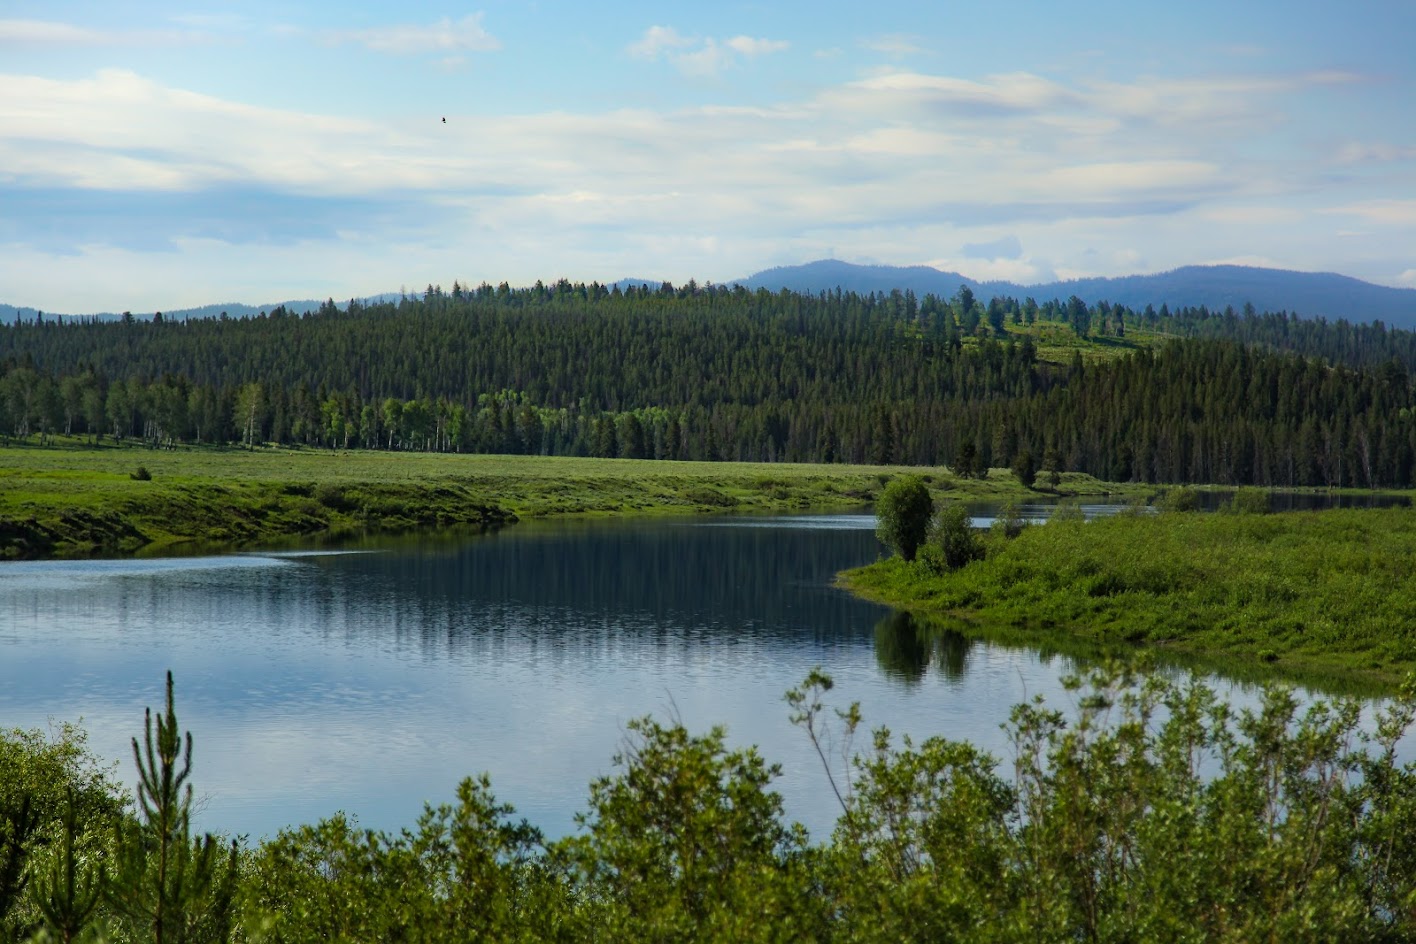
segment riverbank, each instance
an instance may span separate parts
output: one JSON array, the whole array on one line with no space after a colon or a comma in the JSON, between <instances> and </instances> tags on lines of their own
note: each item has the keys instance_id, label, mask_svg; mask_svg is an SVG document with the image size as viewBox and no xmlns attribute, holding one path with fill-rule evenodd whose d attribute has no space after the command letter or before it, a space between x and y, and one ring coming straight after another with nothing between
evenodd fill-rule
<instances>
[{"instance_id":1,"label":"riverbank","mask_svg":"<svg viewBox=\"0 0 1416 944\"><path fill-rule=\"evenodd\" d=\"M390 532L469 526L497 527L523 518L556 515L777 512L858 507L873 502L886 481L898 474L927 475L936 493L987 501L1043 495L1116 496L1148 493L1146 487L1110 485L1083 475L1066 474L1056 493L1025 490L1003 469L983 479L960 479L943 469L832 465L680 462L583 458L202 447L156 450L133 446L96 446L61 439L57 445L0 447L0 558L19 559L234 549L297 537L371 531Z\"/></svg>"},{"instance_id":2,"label":"riverbank","mask_svg":"<svg viewBox=\"0 0 1416 944\"><path fill-rule=\"evenodd\" d=\"M1234 667L1274 666L1290 674L1329 674L1390 689L1416 666L1416 588L1411 579L1416 553L1416 510L1376 509L1268 514L1196 514L1126 515L1088 522L1062 521L1026 528L1013 540L990 535L987 557L941 575L896 557L841 574L840 585L868 599L962 626L979 635L1038 646L1083 644L1098 651L1126 652L1146 647Z\"/></svg>"}]
</instances>

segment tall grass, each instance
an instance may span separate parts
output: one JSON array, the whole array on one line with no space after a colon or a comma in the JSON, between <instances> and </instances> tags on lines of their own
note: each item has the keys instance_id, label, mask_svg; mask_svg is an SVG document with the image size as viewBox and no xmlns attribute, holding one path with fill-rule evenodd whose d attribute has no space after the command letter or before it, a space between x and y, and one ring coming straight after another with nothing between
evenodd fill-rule
<instances>
[{"instance_id":1,"label":"tall grass","mask_svg":"<svg viewBox=\"0 0 1416 944\"><path fill-rule=\"evenodd\" d=\"M525 516L780 511L859 507L873 502L887 482L904 472L922 475L934 491L983 498L1022 494L1023 490L1006 471L996 470L984 479L958 479L945 469L833 465L683 462L556 457L194 447L171 450L86 446L61 440L59 448L0 447L0 558L164 550L178 544L218 547L245 546L287 536L358 530L408 530L460 525L498 525ZM1073 494L1103 494L1115 488L1083 475L1068 475L1063 487ZM134 475L140 466L148 478Z\"/></svg>"},{"instance_id":2,"label":"tall grass","mask_svg":"<svg viewBox=\"0 0 1416 944\"><path fill-rule=\"evenodd\" d=\"M943 575L893 559L842 575L845 585L868 597L918 611L963 618L976 628L1044 639L1058 635L1119 647L1141 644L1215 657L1355 673L1393 682L1416 663L1416 510L1386 509L1258 514L1121 516L1089 522L1061 521L1026 529L1010 541L990 536L987 558Z\"/></svg>"}]
</instances>

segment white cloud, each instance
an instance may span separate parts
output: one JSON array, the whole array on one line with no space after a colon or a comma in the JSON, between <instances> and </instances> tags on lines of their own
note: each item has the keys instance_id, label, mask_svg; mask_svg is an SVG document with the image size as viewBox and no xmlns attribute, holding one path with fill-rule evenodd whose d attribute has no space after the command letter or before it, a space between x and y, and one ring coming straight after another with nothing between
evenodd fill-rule
<instances>
[{"instance_id":1,"label":"white cloud","mask_svg":"<svg viewBox=\"0 0 1416 944\"><path fill-rule=\"evenodd\" d=\"M402 24L352 31L331 31L322 35L325 41L333 44L356 43L374 51L394 54L447 53L461 51L483 52L496 51L501 47L499 41L485 30L482 24L483 14L479 12L466 16L455 22L446 17L429 26Z\"/></svg>"},{"instance_id":2,"label":"white cloud","mask_svg":"<svg viewBox=\"0 0 1416 944\"><path fill-rule=\"evenodd\" d=\"M228 31L235 31L247 29L251 24L248 18L236 13L184 13L171 16L172 21L194 28Z\"/></svg>"},{"instance_id":3,"label":"white cloud","mask_svg":"<svg viewBox=\"0 0 1416 944\"><path fill-rule=\"evenodd\" d=\"M0 44L94 46L133 45L182 45L206 42L210 38L202 32L186 30L97 30L64 22L20 19L0 19Z\"/></svg>"},{"instance_id":4,"label":"white cloud","mask_svg":"<svg viewBox=\"0 0 1416 944\"><path fill-rule=\"evenodd\" d=\"M1375 224L1403 226L1416 226L1416 199L1374 199L1328 208L1322 211L1329 214L1354 216Z\"/></svg>"},{"instance_id":5,"label":"white cloud","mask_svg":"<svg viewBox=\"0 0 1416 944\"><path fill-rule=\"evenodd\" d=\"M310 200L320 226L278 234L290 245L298 239L298 266L308 272L359 272L361 278L398 272L367 292L401 282L450 281L450 275L534 280L550 265L571 276L740 277L775 260L813 259L833 246L841 256L903 262L936 252L942 266L979 278L1046 281L1053 274L1126 274L1138 245L1161 267L1262 253L1321 269L1317 250L1297 250L1324 241L1332 249L1330 229L1297 225L1311 211L1311 183L1292 173L1292 154L1268 162L1240 124L1230 135L1203 135L1211 119L1203 113L1163 134L1136 134L1133 104L1122 86L1067 82L1025 72L972 78L894 70L797 99L746 105L734 101L680 110L623 109L599 113L470 114L390 123L257 107L169 86L131 71L105 70L75 81L0 74L0 168L4 187L34 193L81 189L97 196L153 193L164 205L184 205L236 187L268 201ZM296 249L260 248L261 223L204 226L173 211L166 257L150 267L92 244L118 241L110 222L68 242L89 260L70 271L111 285L125 270L149 276L172 263L171 246L198 253L219 276L219 245L239 247L254 274L297 265ZM705 76L748 55L726 41L682 36L667 26L648 31L631 51ZM1416 199L1364 200L1372 191L1328 191L1330 210L1350 226L1416 222ZM1252 80L1248 90L1232 88L1229 113L1283 108L1285 88L1301 92L1303 79ZM0 214L0 242L50 276L17 213ZM1002 246L995 258L967 259L958 248L1013 235L1020 251ZM251 214L261 210L207 199L211 214ZM33 214L63 246L63 223ZM27 268L4 263L19 291ZM1142 99L1158 82L1144 78L1131 84ZM29 295L44 307L62 308L51 296ZM366 287L318 291L342 298Z\"/></svg>"},{"instance_id":6,"label":"white cloud","mask_svg":"<svg viewBox=\"0 0 1416 944\"><path fill-rule=\"evenodd\" d=\"M1217 167L1207 161L1162 161L1109 162L1056 168L1042 177L1040 181L1045 191L1065 193L1073 197L1106 198L1125 197L1139 190L1154 194L1178 190L1192 191L1209 187L1218 181Z\"/></svg>"},{"instance_id":7,"label":"white cloud","mask_svg":"<svg viewBox=\"0 0 1416 944\"><path fill-rule=\"evenodd\" d=\"M1013 259L1007 258L983 259L966 256L946 256L928 260L925 264L943 271L955 272L966 277L980 281L1007 281L1024 285L1054 281L1058 276L1047 262L1026 257Z\"/></svg>"},{"instance_id":8,"label":"white cloud","mask_svg":"<svg viewBox=\"0 0 1416 944\"><path fill-rule=\"evenodd\" d=\"M73 44L96 45L111 41L111 37L97 31L59 22L48 21L0 19L0 42Z\"/></svg>"},{"instance_id":9,"label":"white cloud","mask_svg":"<svg viewBox=\"0 0 1416 944\"><path fill-rule=\"evenodd\" d=\"M784 51L791 45L787 41L738 35L721 41L712 37L686 37L672 27L655 25L648 28L640 38L625 49L633 57L653 61L665 59L685 75L696 77L713 77L734 64L739 56L749 58Z\"/></svg>"},{"instance_id":10,"label":"white cloud","mask_svg":"<svg viewBox=\"0 0 1416 944\"><path fill-rule=\"evenodd\" d=\"M1333 71L1300 73L1237 75L1207 75L1174 79L1147 77L1128 82L1097 82L1085 86L1082 91L1091 107L1134 122L1167 126L1184 125L1231 126L1241 123L1271 123L1281 119L1283 113L1274 111L1270 104L1273 97L1323 86L1346 84L1360 80L1355 74Z\"/></svg>"},{"instance_id":11,"label":"white cloud","mask_svg":"<svg viewBox=\"0 0 1416 944\"><path fill-rule=\"evenodd\" d=\"M1406 269L1395 278L1397 283L1404 286L1416 288L1416 268Z\"/></svg>"},{"instance_id":12,"label":"white cloud","mask_svg":"<svg viewBox=\"0 0 1416 944\"><path fill-rule=\"evenodd\" d=\"M1200 215L1204 219L1229 226L1257 226L1264 227L1300 225L1308 216L1302 211L1288 206L1273 206L1232 204L1204 209Z\"/></svg>"},{"instance_id":13,"label":"white cloud","mask_svg":"<svg viewBox=\"0 0 1416 944\"><path fill-rule=\"evenodd\" d=\"M492 186L548 193L604 191L621 198L644 190L687 194L711 207L736 199L783 211L782 226L921 213L921 208L970 206L997 215L1022 202L1028 214L1097 212L1067 206L1081 202L1117 205L1103 213L1127 215L1126 203L1151 199L1203 200L1229 184L1222 154L1203 161L1186 156L1183 140L1169 156L1152 144L1140 148L1124 135L1067 136L1036 112L1046 103L1077 102L1073 89L1033 76L1009 74L976 82L911 73L894 74L836 88L812 100L772 107L707 107L680 112L621 111L595 115L484 116L431 131L416 124L401 126L260 108L163 86L130 71L107 70L75 82L0 75L0 165L22 182L102 188L191 189L237 182L344 195L409 189L451 195ZM912 104L921 96L1000 105L963 116L921 113ZM697 41L706 71L729 47ZM659 49L684 46L661 32ZM493 150L478 145L489 137L501 143ZM1108 160L1076 160L1102 153Z\"/></svg>"},{"instance_id":14,"label":"white cloud","mask_svg":"<svg viewBox=\"0 0 1416 944\"><path fill-rule=\"evenodd\" d=\"M101 70L91 79L68 81L0 75L0 125L0 165L24 184L115 190L181 190L235 183L341 189L368 186L416 180L427 173L416 157L402 170L396 155L397 137L374 123L255 107L164 86L126 70Z\"/></svg>"},{"instance_id":15,"label":"white cloud","mask_svg":"<svg viewBox=\"0 0 1416 944\"><path fill-rule=\"evenodd\" d=\"M733 60L731 52L726 46L719 46L714 39L709 38L702 41L701 45L694 49L673 56L672 60L681 73L691 76L710 77L716 75Z\"/></svg>"},{"instance_id":16,"label":"white cloud","mask_svg":"<svg viewBox=\"0 0 1416 944\"><path fill-rule=\"evenodd\" d=\"M1341 164L1386 163L1416 159L1416 147L1403 147L1384 142L1349 142L1338 149L1332 158L1335 162Z\"/></svg>"},{"instance_id":17,"label":"white cloud","mask_svg":"<svg viewBox=\"0 0 1416 944\"><path fill-rule=\"evenodd\" d=\"M1277 269L1292 268L1292 266L1286 266L1273 258L1265 255L1249 253L1236 255L1203 258L1195 264L1213 266L1226 265Z\"/></svg>"},{"instance_id":18,"label":"white cloud","mask_svg":"<svg viewBox=\"0 0 1416 944\"><path fill-rule=\"evenodd\" d=\"M789 41L750 37L744 35L740 35L727 40L725 45L740 54L747 56L754 56L784 51L790 47Z\"/></svg>"},{"instance_id":19,"label":"white cloud","mask_svg":"<svg viewBox=\"0 0 1416 944\"><path fill-rule=\"evenodd\" d=\"M889 34L862 41L861 45L870 50L897 58L919 54L927 51L919 44L919 38L908 34Z\"/></svg>"},{"instance_id":20,"label":"white cloud","mask_svg":"<svg viewBox=\"0 0 1416 944\"><path fill-rule=\"evenodd\" d=\"M939 107L957 107L990 111L1036 111L1066 104L1076 99L1075 95L1056 83L1029 73L1017 73L989 76L980 81L912 72L889 71L854 83L828 94L843 102L855 101L868 108L881 102Z\"/></svg>"},{"instance_id":21,"label":"white cloud","mask_svg":"<svg viewBox=\"0 0 1416 944\"><path fill-rule=\"evenodd\" d=\"M672 27L654 25L648 28L639 40L627 47L628 52L635 57L653 60L668 52L674 51L694 44L695 40L682 36Z\"/></svg>"},{"instance_id":22,"label":"white cloud","mask_svg":"<svg viewBox=\"0 0 1416 944\"><path fill-rule=\"evenodd\" d=\"M906 126L891 126L870 130L843 141L843 149L862 154L926 157L939 157L954 153L973 144L955 135L933 130Z\"/></svg>"}]
</instances>

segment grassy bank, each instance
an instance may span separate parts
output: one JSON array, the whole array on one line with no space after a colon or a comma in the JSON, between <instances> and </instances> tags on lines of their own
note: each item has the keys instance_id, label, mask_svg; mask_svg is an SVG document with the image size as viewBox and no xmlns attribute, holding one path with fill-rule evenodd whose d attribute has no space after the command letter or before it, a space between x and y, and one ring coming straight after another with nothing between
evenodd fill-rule
<instances>
[{"instance_id":1,"label":"grassy bank","mask_svg":"<svg viewBox=\"0 0 1416 944\"><path fill-rule=\"evenodd\" d=\"M0 556L15 558L159 552L181 547L239 548L294 536L357 531L396 531L470 525L494 526L526 517L573 514L764 512L859 506L873 501L886 480L907 470L928 475L938 491L984 499L1024 493L1007 471L995 470L987 479L957 479L943 469L907 469L864 466L673 462L552 457L467 455L271 449L197 448L157 451L137 447L91 446L63 439L55 447L0 447ZM1061 492L1083 495L1109 494L1111 487L1085 476L1067 475ZM134 478L141 466L151 479Z\"/></svg>"},{"instance_id":2,"label":"grassy bank","mask_svg":"<svg viewBox=\"0 0 1416 944\"><path fill-rule=\"evenodd\" d=\"M1323 673L1388 686L1416 668L1416 586L1411 579L1416 556L1416 510L1388 509L1299 512L1269 515L1181 514L1119 517L1088 522L1059 522L1028 528L1011 540L990 536L987 557L948 573L931 573L924 565L893 558L842 575L842 584L865 597L933 617L951 619L979 634L1036 645L1080 645L1099 651L1149 646L1208 661L1222 660L1227 668L1275 665L1293 674Z\"/></svg>"}]
</instances>

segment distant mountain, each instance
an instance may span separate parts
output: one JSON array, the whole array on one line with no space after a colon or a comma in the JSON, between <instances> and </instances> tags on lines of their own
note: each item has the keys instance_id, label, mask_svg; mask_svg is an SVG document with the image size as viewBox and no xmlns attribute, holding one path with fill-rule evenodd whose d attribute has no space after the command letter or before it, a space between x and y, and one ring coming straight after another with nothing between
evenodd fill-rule
<instances>
[{"instance_id":1,"label":"distant mountain","mask_svg":"<svg viewBox=\"0 0 1416 944\"><path fill-rule=\"evenodd\" d=\"M989 298L989 292L980 290L987 284L993 288L992 294L1016 294L1016 287L1010 283L981 283L958 274L924 266L895 267L857 265L837 260L821 260L800 265L772 268L730 283L776 291L783 289L811 294L839 289L863 294L871 292L912 291L919 296L931 293L941 297L952 297L963 283L976 292Z\"/></svg>"},{"instance_id":2,"label":"distant mountain","mask_svg":"<svg viewBox=\"0 0 1416 944\"><path fill-rule=\"evenodd\" d=\"M1213 310L1231 306L1240 311L1247 301L1260 311L1286 311L1306 317L1344 318L1355 323L1380 320L1393 327L1416 328L1416 289L1388 288L1334 273L1313 273L1228 265L1224 266L1192 266L1154 275L1053 283L1045 288L1062 299L1074 293L1090 301L1105 299L1135 308L1147 304L1204 305Z\"/></svg>"},{"instance_id":3,"label":"distant mountain","mask_svg":"<svg viewBox=\"0 0 1416 944\"><path fill-rule=\"evenodd\" d=\"M306 299L271 303L259 306L233 302L211 304L193 308L166 310L162 312L164 320L181 320L203 318L215 318L224 313L233 318L257 316L283 306L288 313L303 314L317 310L325 301ZM21 322L33 322L38 314L35 308L0 304L0 323L14 323L17 317ZM81 317L109 321L119 320L123 314L111 312L71 314L44 311L42 316L47 319L51 317L66 318ZM400 299L400 293L385 293L359 300L363 302L377 302ZM135 312L131 313L136 320L152 320L156 312ZM340 309L347 308L348 300L335 302Z\"/></svg>"},{"instance_id":4,"label":"distant mountain","mask_svg":"<svg viewBox=\"0 0 1416 944\"><path fill-rule=\"evenodd\" d=\"M1247 301L1259 311L1285 311L1309 318L1346 319L1353 322L1384 321L1387 325L1416 331L1416 289L1391 288L1332 273L1314 273L1239 266L1189 266L1158 274L1072 280L1029 285L1000 281L982 281L926 266L866 266L835 260L821 260L800 265L772 268L726 284L814 294L837 289L859 293L901 291L952 297L963 283L984 299L998 295L1039 300L1064 299L1075 295L1092 304L1103 300L1135 308L1200 306L1221 311L1228 305L1240 311ZM307 298L256 306L239 303L214 304L162 312L166 319L218 317L224 310L230 317L250 317L283 305L287 311L301 314L318 309L322 301ZM0 324L35 320L35 308L0 304ZM621 288L644 285L658 288L663 279L625 279L610 284ZM387 293L360 300L374 302L400 299L400 293ZM103 320L117 320L120 313L84 314ZM151 320L153 312L132 312L135 318ZM343 309L348 302L335 302Z\"/></svg>"},{"instance_id":5,"label":"distant mountain","mask_svg":"<svg viewBox=\"0 0 1416 944\"><path fill-rule=\"evenodd\" d=\"M1085 279L1028 285L1005 282L984 282L925 266L900 267L856 265L835 260L823 260L802 265L769 269L735 282L751 287L814 293L840 289L858 292L886 292L895 289L952 297L963 283L984 299L998 294L1020 298L1031 296L1039 301L1076 295L1091 304L1104 300L1140 309L1146 305L1203 306L1222 311L1227 305L1241 311L1246 301L1261 311L1286 311L1306 317L1343 318L1357 323L1381 320L1390 326L1416 330L1416 289L1390 288L1331 273L1312 273L1239 266L1190 266L1154 275Z\"/></svg>"}]
</instances>

